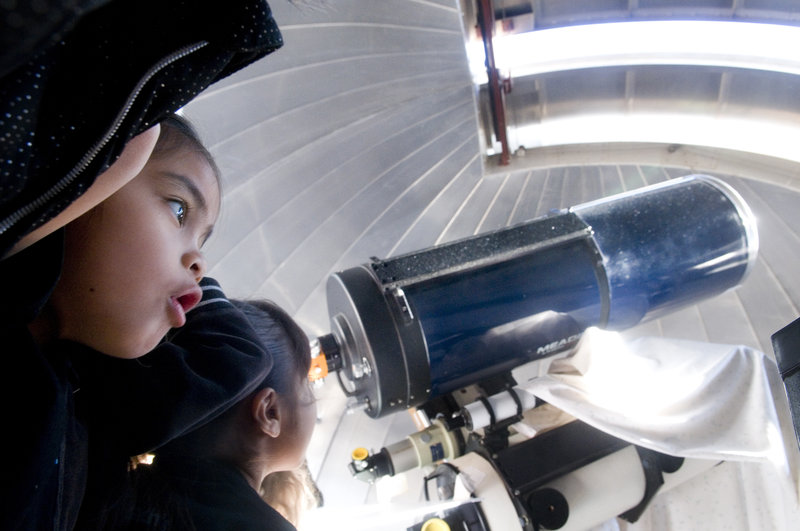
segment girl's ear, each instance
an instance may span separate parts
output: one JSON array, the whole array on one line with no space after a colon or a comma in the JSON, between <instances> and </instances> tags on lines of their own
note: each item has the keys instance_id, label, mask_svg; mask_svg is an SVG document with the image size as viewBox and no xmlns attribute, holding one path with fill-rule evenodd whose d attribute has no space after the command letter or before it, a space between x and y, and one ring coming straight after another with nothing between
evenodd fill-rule
<instances>
[{"instance_id":1,"label":"girl's ear","mask_svg":"<svg viewBox=\"0 0 800 531\"><path fill-rule=\"evenodd\" d=\"M276 438L280 435L281 411L279 405L279 397L273 388L264 388L257 392L254 396L251 403L252 409L252 417L259 431L271 437Z\"/></svg>"}]
</instances>

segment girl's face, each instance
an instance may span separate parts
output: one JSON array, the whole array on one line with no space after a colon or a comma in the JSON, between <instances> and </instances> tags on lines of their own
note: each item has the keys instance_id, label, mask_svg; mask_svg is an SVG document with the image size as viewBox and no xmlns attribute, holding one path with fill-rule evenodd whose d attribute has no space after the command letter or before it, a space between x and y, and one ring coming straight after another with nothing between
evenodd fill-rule
<instances>
[{"instance_id":1,"label":"girl's face","mask_svg":"<svg viewBox=\"0 0 800 531\"><path fill-rule=\"evenodd\" d=\"M280 458L278 469L283 470L292 470L300 467L305 459L307 449L316 424L317 411L315 398L308 379L303 377L294 390L294 396L290 398L294 402L286 422L281 428L281 434L283 454Z\"/></svg>"},{"instance_id":2,"label":"girl's face","mask_svg":"<svg viewBox=\"0 0 800 531\"><path fill-rule=\"evenodd\" d=\"M179 149L148 162L133 180L91 211L67 225L64 268L51 299L59 337L79 342L108 355L121 358L136 358L152 350L170 329L185 324L185 313L199 302L202 294L197 282L205 274L206 264L200 249L210 234L219 212L220 197L217 177L204 156L187 149Z\"/></svg>"}]
</instances>

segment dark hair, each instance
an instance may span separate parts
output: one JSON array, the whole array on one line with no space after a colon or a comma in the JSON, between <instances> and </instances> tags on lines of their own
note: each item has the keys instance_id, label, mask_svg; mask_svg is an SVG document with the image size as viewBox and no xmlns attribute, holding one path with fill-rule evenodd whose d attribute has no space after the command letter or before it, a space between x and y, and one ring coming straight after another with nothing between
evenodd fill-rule
<instances>
[{"instance_id":1,"label":"dark hair","mask_svg":"<svg viewBox=\"0 0 800 531\"><path fill-rule=\"evenodd\" d=\"M282 395L289 393L297 383L297 379L292 379L291 375L297 378L306 378L310 369L311 357L309 338L302 329L286 311L270 300L254 300L248 301L232 299L231 302L242 311L256 331L262 343L271 354L273 361L273 366L265 380L258 386L257 390L270 387Z\"/></svg>"},{"instance_id":2,"label":"dark hair","mask_svg":"<svg viewBox=\"0 0 800 531\"><path fill-rule=\"evenodd\" d=\"M188 150L202 156L212 169L219 185L221 182L221 173L213 156L203 143L196 129L188 119L180 115L172 114L160 122L160 134L152 153L151 158L158 159L180 150Z\"/></svg>"}]
</instances>

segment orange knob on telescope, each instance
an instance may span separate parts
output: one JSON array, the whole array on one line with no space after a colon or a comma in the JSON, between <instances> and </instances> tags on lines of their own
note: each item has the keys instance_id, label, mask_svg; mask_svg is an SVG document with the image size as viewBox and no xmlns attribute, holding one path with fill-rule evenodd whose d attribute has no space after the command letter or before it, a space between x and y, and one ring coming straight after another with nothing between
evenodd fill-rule
<instances>
[{"instance_id":1,"label":"orange knob on telescope","mask_svg":"<svg viewBox=\"0 0 800 531\"><path fill-rule=\"evenodd\" d=\"M318 356L312 358L309 371L309 380L313 382L325 378L328 374L328 365L326 359L325 353L321 352Z\"/></svg>"}]
</instances>

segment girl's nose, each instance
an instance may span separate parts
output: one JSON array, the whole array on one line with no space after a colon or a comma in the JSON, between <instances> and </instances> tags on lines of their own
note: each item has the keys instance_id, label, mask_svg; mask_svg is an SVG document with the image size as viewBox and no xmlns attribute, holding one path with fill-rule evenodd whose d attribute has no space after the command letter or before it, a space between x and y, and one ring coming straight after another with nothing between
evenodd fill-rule
<instances>
[{"instance_id":1,"label":"girl's nose","mask_svg":"<svg viewBox=\"0 0 800 531\"><path fill-rule=\"evenodd\" d=\"M207 267L206 261L204 256L198 249L184 254L184 266L191 271L196 281L199 282L205 275Z\"/></svg>"}]
</instances>

